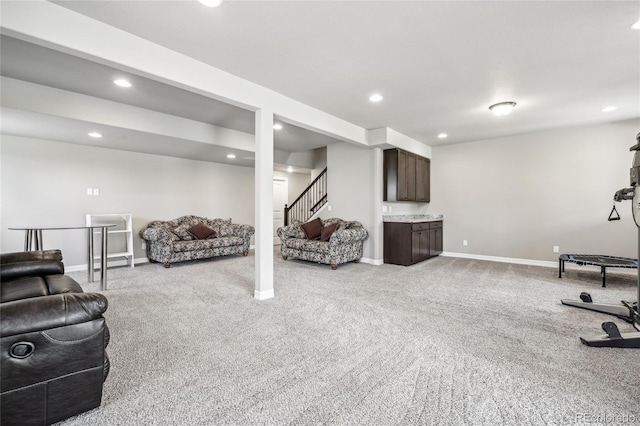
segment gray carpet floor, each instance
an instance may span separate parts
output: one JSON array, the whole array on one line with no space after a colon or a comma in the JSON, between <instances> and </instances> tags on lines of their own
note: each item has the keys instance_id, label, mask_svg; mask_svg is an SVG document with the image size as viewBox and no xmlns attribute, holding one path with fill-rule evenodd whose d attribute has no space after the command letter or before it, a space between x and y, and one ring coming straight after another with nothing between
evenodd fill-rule
<instances>
[{"instance_id":1,"label":"gray carpet floor","mask_svg":"<svg viewBox=\"0 0 640 426\"><path fill-rule=\"evenodd\" d=\"M598 269L572 269L560 280L556 269L464 259L439 257L410 267L346 263L334 271L324 265L274 258L275 298L263 302L253 299L254 253L246 257L238 256L177 264L168 270L157 264L109 269L109 308L105 316L112 335L108 351L113 368L105 384L102 407L62 422L66 425L540 425L640 423L640 350L586 347L578 337L601 334L600 323L613 317L560 305L560 298L576 298L581 291L589 291L596 301L635 300L635 276L610 272L606 289L602 289ZM98 283L86 283L85 273L71 273L88 292L98 290ZM616 319L622 331L633 331L630 325Z\"/></svg>"}]
</instances>

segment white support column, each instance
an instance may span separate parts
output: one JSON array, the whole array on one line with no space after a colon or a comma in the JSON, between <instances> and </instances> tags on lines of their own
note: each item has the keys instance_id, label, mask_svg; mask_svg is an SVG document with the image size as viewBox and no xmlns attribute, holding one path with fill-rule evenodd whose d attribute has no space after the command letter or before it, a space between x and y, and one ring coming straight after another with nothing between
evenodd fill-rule
<instances>
[{"instance_id":1,"label":"white support column","mask_svg":"<svg viewBox=\"0 0 640 426\"><path fill-rule=\"evenodd\" d=\"M383 226L382 217L383 195L383 150L379 148L374 148L372 156L372 182L373 216L371 223L373 224L370 237L370 241L373 246L370 251L371 260L374 265L379 265L383 264Z\"/></svg>"},{"instance_id":2,"label":"white support column","mask_svg":"<svg viewBox=\"0 0 640 426\"><path fill-rule=\"evenodd\" d=\"M273 133L273 111L262 109L255 112L255 213L255 223L256 227L255 238L255 288L254 297L260 301L274 297L273 280L273 158L274 154Z\"/></svg>"}]
</instances>

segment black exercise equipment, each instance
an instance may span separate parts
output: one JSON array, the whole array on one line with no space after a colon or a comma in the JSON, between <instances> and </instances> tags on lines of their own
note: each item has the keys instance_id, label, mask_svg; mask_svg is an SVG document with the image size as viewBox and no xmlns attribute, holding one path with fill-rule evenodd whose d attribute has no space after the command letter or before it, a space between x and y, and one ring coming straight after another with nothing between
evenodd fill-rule
<instances>
[{"instance_id":1,"label":"black exercise equipment","mask_svg":"<svg viewBox=\"0 0 640 426\"><path fill-rule=\"evenodd\" d=\"M638 260L629 258L603 255L579 254L561 254L559 257L559 278L562 278L562 273L565 272L565 262L571 262L582 266L586 265L599 266L601 269L602 287L606 287L606 268L638 268Z\"/></svg>"},{"instance_id":2,"label":"black exercise equipment","mask_svg":"<svg viewBox=\"0 0 640 426\"><path fill-rule=\"evenodd\" d=\"M612 221L619 220L621 219L619 213L618 213L614 201L613 207L608 218L608 221ZM614 215L615 213L615 217Z\"/></svg>"},{"instance_id":3,"label":"black exercise equipment","mask_svg":"<svg viewBox=\"0 0 640 426\"><path fill-rule=\"evenodd\" d=\"M613 207L608 218L608 221L620 220L620 216L616 208L615 203L625 200L632 200L634 196L634 187L630 188L625 188L617 191L614 195L614 200Z\"/></svg>"},{"instance_id":4,"label":"black exercise equipment","mask_svg":"<svg viewBox=\"0 0 640 426\"><path fill-rule=\"evenodd\" d=\"M564 299L560 301L566 305L590 310L615 316L632 324L637 331L633 332L621 333L614 322L602 322L602 329L607 334L589 338L580 338L582 343L589 346L602 347L640 348L640 315L638 303L640 299L640 272L636 259L637 279L637 301L633 303L621 301L622 305L605 304L593 303L590 294L583 292L580 296L580 300L572 300ZM638 143L629 149L635 153L630 173L630 183L632 187L619 190L614 194L614 201L632 200L632 212L635 223L638 229L638 255L640 259L640 184L639 180L640 172L640 133L635 138Z\"/></svg>"}]
</instances>

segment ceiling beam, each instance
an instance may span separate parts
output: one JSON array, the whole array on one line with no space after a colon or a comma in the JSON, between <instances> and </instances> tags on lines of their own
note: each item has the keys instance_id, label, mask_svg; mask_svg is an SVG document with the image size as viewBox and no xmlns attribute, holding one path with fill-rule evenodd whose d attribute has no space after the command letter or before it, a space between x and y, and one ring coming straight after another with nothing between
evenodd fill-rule
<instances>
[{"instance_id":1,"label":"ceiling beam","mask_svg":"<svg viewBox=\"0 0 640 426\"><path fill-rule=\"evenodd\" d=\"M267 108L276 114L304 127L356 145L367 146L366 130L360 127L266 88L106 24L47 1L39 0L26 2L3 2L0 23L4 34L109 65L115 65L140 75L206 95L227 103L252 110Z\"/></svg>"}]
</instances>

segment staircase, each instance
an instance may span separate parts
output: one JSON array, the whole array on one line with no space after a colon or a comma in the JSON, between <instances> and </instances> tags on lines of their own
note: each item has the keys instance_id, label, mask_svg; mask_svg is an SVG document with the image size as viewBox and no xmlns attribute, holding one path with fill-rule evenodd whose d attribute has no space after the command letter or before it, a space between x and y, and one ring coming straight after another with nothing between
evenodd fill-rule
<instances>
[{"instance_id":1,"label":"staircase","mask_svg":"<svg viewBox=\"0 0 640 426\"><path fill-rule=\"evenodd\" d=\"M290 206L285 204L284 213L284 226L289 225L292 221L297 220L304 222L313 216L327 201L327 168L325 168Z\"/></svg>"}]
</instances>

